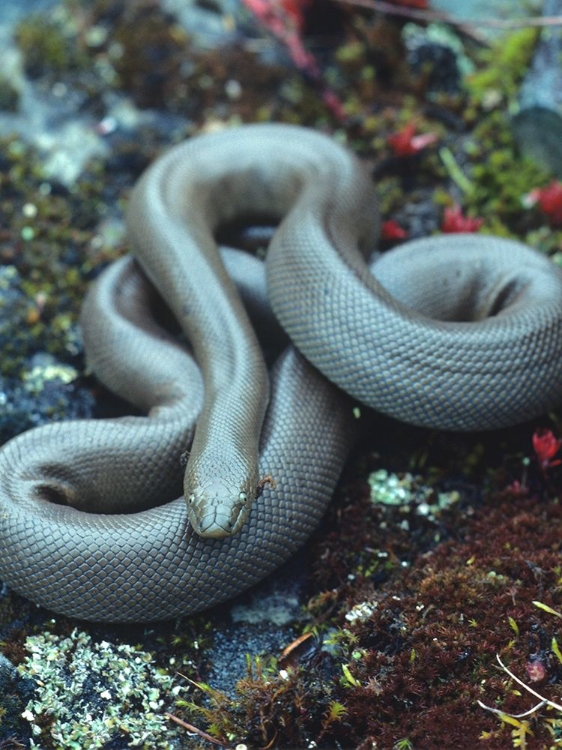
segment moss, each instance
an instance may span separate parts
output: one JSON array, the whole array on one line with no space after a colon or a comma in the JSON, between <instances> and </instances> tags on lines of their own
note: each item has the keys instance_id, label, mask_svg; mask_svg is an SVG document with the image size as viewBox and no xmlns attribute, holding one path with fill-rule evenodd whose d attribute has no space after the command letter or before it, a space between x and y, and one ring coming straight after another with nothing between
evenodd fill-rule
<instances>
[{"instance_id":1,"label":"moss","mask_svg":"<svg viewBox=\"0 0 562 750\"><path fill-rule=\"evenodd\" d=\"M458 162L464 163L470 187L464 192L463 202L468 212L484 218L486 230L502 236L520 236L544 221L537 211L531 211L523 206L524 197L534 187L546 184L549 176L539 166L521 156L511 130L507 115L499 109L484 116L468 138L455 147Z\"/></svg>"},{"instance_id":2,"label":"moss","mask_svg":"<svg viewBox=\"0 0 562 750\"><path fill-rule=\"evenodd\" d=\"M225 741L265 745L274 738L277 746L304 746L313 740L321 747L370 747L375 740L383 747L409 742L416 746L478 746L479 737L488 731L498 746L508 746L510 728L502 730L499 720L478 706L477 700L490 701L501 688L506 711L524 710L507 691L495 667L496 652L510 658L520 674L533 654L532 634L545 617L531 604L539 591L550 607L562 599L556 541L562 532L562 513L557 502L537 504L527 488L541 482L536 469L531 466L525 493L497 492L522 470L516 430L486 440L419 431L406 438L404 429L379 421L384 466L401 460L414 469L424 464L426 479L423 486L404 475L410 499L406 505L372 503L358 477L370 475L371 457L349 471L354 479L344 487L313 553L318 592L306 606L312 620L307 629L316 633L307 651L296 656L289 668L279 660L263 659L257 671L252 664L248 681L239 681L236 697L210 696L205 689L196 700L199 708L185 706L185 717ZM379 471L372 476L375 491L393 492L405 484L388 481L390 474ZM560 638L559 622L550 621L543 639ZM322 724L336 703L344 708L337 721ZM519 623L520 636L514 645L512 621ZM478 487L490 488L484 500ZM558 669L550 659L552 680ZM382 451L376 444L365 455ZM546 723L537 735L546 738ZM546 693L552 697L556 691L554 684ZM462 471L463 480L452 481Z\"/></svg>"},{"instance_id":3,"label":"moss","mask_svg":"<svg viewBox=\"0 0 562 750\"><path fill-rule=\"evenodd\" d=\"M518 94L520 85L527 70L535 48L539 33L538 28L524 28L510 34L502 35L491 47L483 49L478 56L479 70L466 78L466 86L471 97L480 105L484 105L494 103L494 107L499 106L498 96L502 102L513 100Z\"/></svg>"},{"instance_id":4,"label":"moss","mask_svg":"<svg viewBox=\"0 0 562 750\"><path fill-rule=\"evenodd\" d=\"M513 496L487 503L471 522L464 521L466 542L450 540L416 562L401 576L397 567L387 583L377 583L369 593L368 578L356 575L354 605L346 614L338 644L342 658L350 664L351 676L334 697L344 703L357 741L363 748L376 739L385 748L406 737L415 745L447 746L475 747L484 731L497 743L506 742L510 730L477 706L480 699L507 712L517 713L529 707L529 702L505 690L504 681L495 668L496 653L505 656L520 675L526 675L527 666L538 655L545 659L546 676L541 688L556 701L556 687L546 684L559 679L562 667L549 651L552 638L561 639L560 621L543 615L531 603L539 593L551 607L562 600L559 564L556 550L562 522L559 504L542 505L538 513L534 502ZM534 729L536 736L548 740L547 714L542 715L543 724ZM518 622L519 637L513 639L512 621ZM375 701L378 711L371 711Z\"/></svg>"},{"instance_id":5,"label":"moss","mask_svg":"<svg viewBox=\"0 0 562 750\"><path fill-rule=\"evenodd\" d=\"M183 714L196 724L205 719L208 732L227 746L245 744L251 747L308 747L313 737L316 746L323 747L328 746L335 730L346 720L346 706L333 698L335 683L322 679L316 668L309 671L301 667L281 667L276 659L247 658L247 674L237 682L234 698L201 683L193 683L197 691L192 701L178 700L178 708L184 708Z\"/></svg>"},{"instance_id":6,"label":"moss","mask_svg":"<svg viewBox=\"0 0 562 750\"><path fill-rule=\"evenodd\" d=\"M83 180L72 192L45 177L38 154L18 140L11 138L3 141L4 164L3 175L0 179L2 194L0 201L0 216L6 229L0 243L0 253L4 262L9 264L0 284L0 305L10 305L11 316L2 320L6 343L1 371L8 376L19 373L33 350L44 350L65 361L71 360L80 352L76 329L78 313L86 288L88 277L96 260L104 257L105 248L94 250L91 245L93 227L97 226L106 209L101 193L109 189L99 180Z\"/></svg>"},{"instance_id":7,"label":"moss","mask_svg":"<svg viewBox=\"0 0 562 750\"><path fill-rule=\"evenodd\" d=\"M460 186L467 211L483 217L486 231L500 236L520 237L536 229L542 221L537 212L523 207L523 198L532 188L545 185L549 177L546 172L528 159L522 158L513 135L508 113L511 104L517 98L522 80L528 68L537 41L538 29L528 28L503 36L488 49L481 50L475 57L479 70L464 80L468 96L463 114L465 122L472 126L470 135L453 146L455 161L462 166L469 184Z\"/></svg>"},{"instance_id":8,"label":"moss","mask_svg":"<svg viewBox=\"0 0 562 750\"><path fill-rule=\"evenodd\" d=\"M138 6L129 5L120 20L112 30L110 50L112 62L122 88L130 92L140 107L166 107L175 90L181 83L181 69L189 59L189 39L181 27L173 22L172 18L165 15L154 5L139 2Z\"/></svg>"},{"instance_id":9,"label":"moss","mask_svg":"<svg viewBox=\"0 0 562 750\"><path fill-rule=\"evenodd\" d=\"M16 41L23 55L24 67L26 73L30 78L35 79L46 74L59 74L84 68L87 64L87 56L79 43L77 35L71 25L65 24L64 20L69 20L68 16L59 14L58 20L54 20L52 16L48 18L43 14L34 14L26 17L18 24L15 34Z\"/></svg>"}]
</instances>

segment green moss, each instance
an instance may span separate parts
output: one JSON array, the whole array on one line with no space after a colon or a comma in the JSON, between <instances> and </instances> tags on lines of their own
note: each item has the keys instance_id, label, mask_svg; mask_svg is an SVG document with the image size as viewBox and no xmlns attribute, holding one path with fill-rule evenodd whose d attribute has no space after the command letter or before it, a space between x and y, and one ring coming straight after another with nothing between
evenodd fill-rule
<instances>
[{"instance_id":1,"label":"green moss","mask_svg":"<svg viewBox=\"0 0 562 750\"><path fill-rule=\"evenodd\" d=\"M365 44L357 40L342 45L336 50L335 59L338 63L343 64L353 63L364 58L367 51L365 47Z\"/></svg>"},{"instance_id":2,"label":"green moss","mask_svg":"<svg viewBox=\"0 0 562 750\"><path fill-rule=\"evenodd\" d=\"M528 68L538 37L538 28L525 28L501 37L492 46L481 51L478 59L479 71L467 77L466 86L472 98L480 104L485 104L497 95L502 99L510 100L517 96L521 82Z\"/></svg>"},{"instance_id":3,"label":"green moss","mask_svg":"<svg viewBox=\"0 0 562 750\"><path fill-rule=\"evenodd\" d=\"M247 656L247 674L237 683L235 697L231 697L203 683L191 682L196 689L193 701L178 700L175 705L185 710L188 720L197 725L203 720L207 723L206 731L226 746L245 745L252 747L310 747L310 738L315 737L315 745L325 747L322 742L341 730L341 724L345 722L347 711L344 702L332 698L336 688L334 681L324 681L316 669L311 670L289 666L283 668L276 659Z\"/></svg>"},{"instance_id":4,"label":"green moss","mask_svg":"<svg viewBox=\"0 0 562 750\"><path fill-rule=\"evenodd\" d=\"M533 162L522 157L519 152L511 130L507 115L501 111L497 110L485 116L473 132L470 140L465 146L465 156L470 162L470 177L473 189L466 195L466 208L485 218L487 231L492 231L503 236L515 235L529 227L532 216L523 205L523 197L534 188L546 184L549 175Z\"/></svg>"},{"instance_id":5,"label":"green moss","mask_svg":"<svg viewBox=\"0 0 562 750\"><path fill-rule=\"evenodd\" d=\"M10 316L4 316L0 330L3 344L2 375L18 376L33 351L47 351L63 362L76 355L80 348L76 331L78 314L87 285L87 278L97 260L103 259L108 251L100 245L95 251L92 247L92 231L108 208L100 196L109 189L97 175L94 180L84 177L72 192L56 187L44 175L40 158L33 148L16 139L4 139L0 144L4 161L3 173L0 177L0 215L6 228L1 258L12 275L0 279L1 305L10 305Z\"/></svg>"},{"instance_id":6,"label":"green moss","mask_svg":"<svg viewBox=\"0 0 562 750\"><path fill-rule=\"evenodd\" d=\"M85 67L87 63L87 57L82 50L75 35L71 29L63 27L62 23L58 20L47 19L42 13L28 16L20 22L16 29L15 38L23 56L25 72L32 78L37 78L46 73L60 73Z\"/></svg>"}]
</instances>

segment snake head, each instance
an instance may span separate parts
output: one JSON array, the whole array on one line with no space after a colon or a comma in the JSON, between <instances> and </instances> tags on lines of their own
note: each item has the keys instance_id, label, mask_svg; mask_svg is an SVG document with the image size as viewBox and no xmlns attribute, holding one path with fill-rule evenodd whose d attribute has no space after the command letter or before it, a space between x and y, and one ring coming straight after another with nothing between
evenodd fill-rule
<instances>
[{"instance_id":1,"label":"snake head","mask_svg":"<svg viewBox=\"0 0 562 750\"><path fill-rule=\"evenodd\" d=\"M185 494L188 516L193 529L199 536L207 538L223 538L231 536L237 533L245 523L254 496L244 488L228 487L223 480L215 479L194 487L185 486Z\"/></svg>"}]
</instances>

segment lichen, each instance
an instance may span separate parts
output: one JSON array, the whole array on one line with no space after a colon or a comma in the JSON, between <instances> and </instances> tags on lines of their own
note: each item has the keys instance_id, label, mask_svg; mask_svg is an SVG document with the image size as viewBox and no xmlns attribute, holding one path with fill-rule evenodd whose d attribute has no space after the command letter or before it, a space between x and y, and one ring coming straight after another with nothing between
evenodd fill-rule
<instances>
[{"instance_id":1,"label":"lichen","mask_svg":"<svg viewBox=\"0 0 562 750\"><path fill-rule=\"evenodd\" d=\"M25 646L29 654L18 668L19 673L34 680L36 687L36 697L29 701L22 715L29 722L36 742L32 742L32 747L40 747L47 737L59 748L71 750L88 750L101 747L117 738L126 738L128 747L169 748L178 732L163 715L185 688L173 676L158 668L151 655L127 644L115 645L106 641L94 642L90 635L76 629L67 638L48 633L28 637Z\"/></svg>"},{"instance_id":2,"label":"lichen","mask_svg":"<svg viewBox=\"0 0 562 750\"><path fill-rule=\"evenodd\" d=\"M379 469L369 475L368 482L371 489L371 500L376 503L399 506L414 504L417 514L435 517L441 510L460 500L460 496L457 491L447 492L436 492L434 488L424 484L422 478L406 472L401 475L390 473L385 469Z\"/></svg>"}]
</instances>

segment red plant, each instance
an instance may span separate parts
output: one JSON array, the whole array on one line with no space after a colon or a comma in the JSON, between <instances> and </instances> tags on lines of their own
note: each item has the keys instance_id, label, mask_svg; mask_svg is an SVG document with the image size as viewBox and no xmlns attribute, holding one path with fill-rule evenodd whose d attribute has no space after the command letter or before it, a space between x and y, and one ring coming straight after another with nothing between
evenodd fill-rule
<instances>
[{"instance_id":1,"label":"red plant","mask_svg":"<svg viewBox=\"0 0 562 750\"><path fill-rule=\"evenodd\" d=\"M306 10L311 4L312 0L278 0L278 4L289 17L292 18L298 30L302 32L304 25L304 14Z\"/></svg>"},{"instance_id":2,"label":"red plant","mask_svg":"<svg viewBox=\"0 0 562 750\"><path fill-rule=\"evenodd\" d=\"M452 233L475 232L483 225L483 219L479 217L468 217L463 215L461 207L456 203L451 207L445 207L443 218L441 225L441 231L444 233Z\"/></svg>"},{"instance_id":3,"label":"red plant","mask_svg":"<svg viewBox=\"0 0 562 750\"><path fill-rule=\"evenodd\" d=\"M401 157L410 156L417 153L433 143L437 140L437 135L431 132L415 135L417 125L415 121L412 121L400 130L392 134L387 137L387 142L393 151L395 156Z\"/></svg>"},{"instance_id":4,"label":"red plant","mask_svg":"<svg viewBox=\"0 0 562 750\"><path fill-rule=\"evenodd\" d=\"M428 0L394 0L395 4L418 9L428 9Z\"/></svg>"},{"instance_id":5,"label":"red plant","mask_svg":"<svg viewBox=\"0 0 562 750\"><path fill-rule=\"evenodd\" d=\"M526 669L528 677L531 682L541 682L548 676L546 667L545 663L541 660L537 658L532 658L527 662Z\"/></svg>"},{"instance_id":6,"label":"red plant","mask_svg":"<svg viewBox=\"0 0 562 750\"><path fill-rule=\"evenodd\" d=\"M252 12L264 27L285 44L293 61L298 68L307 71L314 76L318 74L318 69L315 57L305 50L300 34L304 24L304 11L309 2L294 0L243 0L244 5Z\"/></svg>"},{"instance_id":7,"label":"red plant","mask_svg":"<svg viewBox=\"0 0 562 750\"><path fill-rule=\"evenodd\" d=\"M242 0L244 4L255 16L264 27L285 45L294 64L320 85L323 100L326 106L338 121L342 122L345 118L345 111L339 96L324 84L319 66L314 56L306 50L301 36L304 28L304 13L313 0Z\"/></svg>"},{"instance_id":8,"label":"red plant","mask_svg":"<svg viewBox=\"0 0 562 750\"><path fill-rule=\"evenodd\" d=\"M544 428L539 428L534 433L532 437L533 447L538 463L544 473L551 468L562 464L562 459L558 459L552 460L562 446L562 439L555 437L551 430Z\"/></svg>"},{"instance_id":9,"label":"red plant","mask_svg":"<svg viewBox=\"0 0 562 750\"><path fill-rule=\"evenodd\" d=\"M401 227L396 221L392 220L388 220L383 222L381 228L381 238L384 240L390 240L403 239L408 236L406 230Z\"/></svg>"},{"instance_id":10,"label":"red plant","mask_svg":"<svg viewBox=\"0 0 562 750\"><path fill-rule=\"evenodd\" d=\"M550 184L542 188L536 188L526 195L524 199L524 203L529 206L535 205L537 203L543 212L547 217L551 226L562 226L562 183L553 180Z\"/></svg>"}]
</instances>

